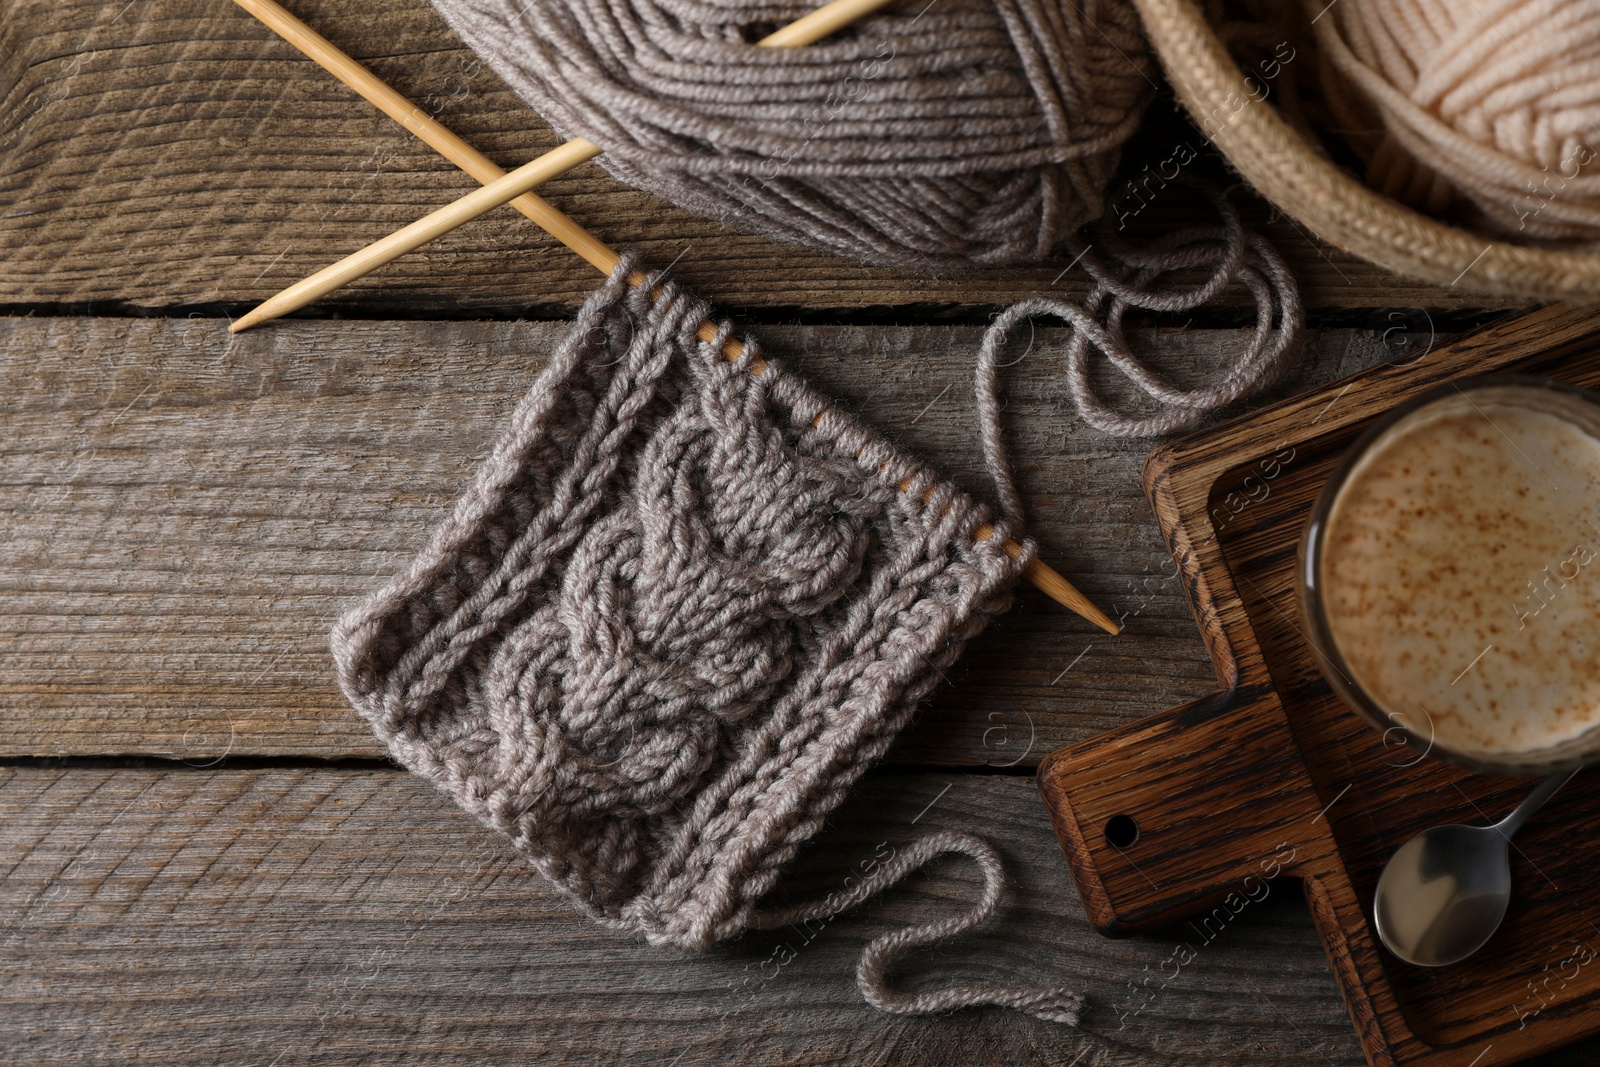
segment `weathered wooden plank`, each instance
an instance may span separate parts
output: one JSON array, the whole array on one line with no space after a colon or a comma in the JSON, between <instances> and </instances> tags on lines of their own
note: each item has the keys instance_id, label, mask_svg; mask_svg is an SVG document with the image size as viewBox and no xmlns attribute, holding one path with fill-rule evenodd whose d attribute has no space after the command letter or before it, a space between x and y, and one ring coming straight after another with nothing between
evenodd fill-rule
<instances>
[{"instance_id":1,"label":"weathered wooden plank","mask_svg":"<svg viewBox=\"0 0 1600 1067\"><path fill-rule=\"evenodd\" d=\"M852 981L857 952L886 928L954 912L978 890L977 872L955 860L811 934L752 935L700 957L650 947L581 919L511 852L423 783L399 772L333 770L165 771L9 768L0 774L0 1059L42 1067L106 1060L170 1065L352 1063L886 1064L1098 1064L1110 1067L1186 1062L1276 1065L1298 1058L1355 1066L1362 1058L1292 882L1282 883L1206 944L1182 928L1155 937L1108 941L1088 929L1030 779L971 775L876 775L865 779L790 883L794 892L828 892L859 862L907 845L927 829L967 829L992 839L1005 856L1012 882L1002 913L976 933L914 957L896 980L905 988L1022 974L1084 989L1091 1000L1081 1032L990 1008L916 1020L882 1015L862 1003ZM1198 952L1176 975L1160 972L1181 941Z\"/></svg>"},{"instance_id":2,"label":"weathered wooden plank","mask_svg":"<svg viewBox=\"0 0 1600 1067\"><path fill-rule=\"evenodd\" d=\"M132 6L98 0L0 0L0 305L106 305L141 308L250 304L470 190L472 182L232 5L201 0L152 0ZM547 187L550 198L614 244L637 246L656 264L678 261L680 275L724 305L829 308L992 306L1042 292L1079 293L1086 277L1064 260L1025 268L935 272L865 267L817 252L738 235L622 186L592 165ZM424 0L299 0L296 13L503 165L520 163L555 144L555 135L452 35ZM594 287L591 269L505 208L376 274L315 311L401 312L572 307ZM1290 258L1313 308L1502 308L1508 301L1409 283L1314 240L1258 202L1252 214ZM1127 176L1204 143L1197 130L1169 120L1153 122L1130 150ZM1171 191L1136 211L1136 225L1153 230L1193 223L1191 198ZM1128 205L1122 180L1112 200Z\"/></svg>"},{"instance_id":3,"label":"weathered wooden plank","mask_svg":"<svg viewBox=\"0 0 1600 1067\"><path fill-rule=\"evenodd\" d=\"M462 489L563 326L557 323L288 323L230 339L221 320L0 318L0 696L0 755L153 754L205 762L226 755L375 756L381 752L334 687L325 636L336 614L400 566ZM1107 437L1082 425L1060 397L1061 331L1040 326L1006 372L1008 437L1042 553L1128 626L1125 636L1110 640L1031 590L964 658L894 754L900 761L1030 766L1052 748L1209 691L1214 677L1137 480L1146 445ZM986 493L968 398L977 327L777 327L761 330L770 350L795 362L816 384L977 493ZM1350 371L1381 356L1384 346L1368 333L1322 331L1286 391ZM1190 380L1240 340L1236 330L1139 333L1179 380Z\"/></svg>"}]
</instances>

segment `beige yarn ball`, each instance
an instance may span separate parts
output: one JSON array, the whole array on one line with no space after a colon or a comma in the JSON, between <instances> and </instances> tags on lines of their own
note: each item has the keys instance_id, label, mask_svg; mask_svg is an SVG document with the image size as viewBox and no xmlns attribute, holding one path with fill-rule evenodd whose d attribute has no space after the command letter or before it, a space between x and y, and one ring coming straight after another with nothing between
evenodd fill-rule
<instances>
[{"instance_id":1,"label":"beige yarn ball","mask_svg":"<svg viewBox=\"0 0 1600 1067\"><path fill-rule=\"evenodd\" d=\"M1367 163L1367 182L1377 190L1433 215L1455 213L1484 231L1515 239L1595 240L1600 233L1600 0L1335 0L1307 0L1320 52L1322 90L1341 131Z\"/></svg>"}]
</instances>

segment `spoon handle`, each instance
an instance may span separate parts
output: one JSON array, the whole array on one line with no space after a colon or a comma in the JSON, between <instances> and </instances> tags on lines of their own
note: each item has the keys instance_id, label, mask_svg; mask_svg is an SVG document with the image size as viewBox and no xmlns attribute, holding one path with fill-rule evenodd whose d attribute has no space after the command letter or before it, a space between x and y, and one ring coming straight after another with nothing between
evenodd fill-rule
<instances>
[{"instance_id":1,"label":"spoon handle","mask_svg":"<svg viewBox=\"0 0 1600 1067\"><path fill-rule=\"evenodd\" d=\"M1570 771L1556 774L1546 778L1508 815L1493 827L1508 839L1517 833L1526 820L1536 812L1564 785L1577 774L1577 769Z\"/></svg>"}]
</instances>

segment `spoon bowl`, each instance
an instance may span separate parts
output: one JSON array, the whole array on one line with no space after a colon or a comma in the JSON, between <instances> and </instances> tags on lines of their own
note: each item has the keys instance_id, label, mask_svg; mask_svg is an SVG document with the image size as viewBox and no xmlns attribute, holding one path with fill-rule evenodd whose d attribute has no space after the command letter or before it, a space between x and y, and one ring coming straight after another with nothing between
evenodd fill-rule
<instances>
[{"instance_id":1,"label":"spoon bowl","mask_svg":"<svg viewBox=\"0 0 1600 1067\"><path fill-rule=\"evenodd\" d=\"M1434 827L1410 838L1387 863L1378 885L1374 915L1380 937L1396 956L1416 965L1434 967L1457 963L1479 950L1499 928L1509 905L1511 882L1505 839L1493 828L1454 824Z\"/></svg>"},{"instance_id":2,"label":"spoon bowl","mask_svg":"<svg viewBox=\"0 0 1600 1067\"><path fill-rule=\"evenodd\" d=\"M1508 851L1513 834L1577 771L1572 771L1546 778L1505 819L1486 827L1452 824L1433 827L1414 835L1388 861L1377 885L1373 916L1380 939L1398 958L1419 966L1436 967L1457 963L1481 949L1498 929L1508 909L1511 887Z\"/></svg>"}]
</instances>

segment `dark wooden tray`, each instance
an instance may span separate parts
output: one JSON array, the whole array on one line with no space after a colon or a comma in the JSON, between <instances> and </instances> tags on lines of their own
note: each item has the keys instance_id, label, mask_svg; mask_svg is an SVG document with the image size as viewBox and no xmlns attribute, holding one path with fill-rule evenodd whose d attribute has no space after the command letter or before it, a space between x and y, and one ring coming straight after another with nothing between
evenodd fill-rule
<instances>
[{"instance_id":1,"label":"dark wooden tray","mask_svg":"<svg viewBox=\"0 0 1600 1067\"><path fill-rule=\"evenodd\" d=\"M1385 366L1157 449L1145 463L1145 484L1225 691L1052 753L1039 769L1040 787L1090 918L1102 932L1118 936L1184 921L1173 942L1196 954L1265 892L1271 875L1299 878L1369 1063L1486 1066L1511 1062L1600 1031L1600 841L1600 771L1581 774L1523 829L1512 852L1514 902L1501 930L1482 951L1459 965L1432 970L1405 965L1382 948L1369 921L1374 888L1386 858L1412 834L1434 823L1487 821L1509 811L1531 783L1471 774L1426 757L1369 727L1335 697L1323 681L1302 632L1294 598L1294 567L1306 515L1340 454L1375 416L1427 387L1493 370L1538 373L1581 385L1600 386L1600 310L1552 308L1487 327L1404 366ZM1134 1012L1187 962L1180 947L1171 965L1141 976L1125 1012Z\"/></svg>"}]
</instances>

